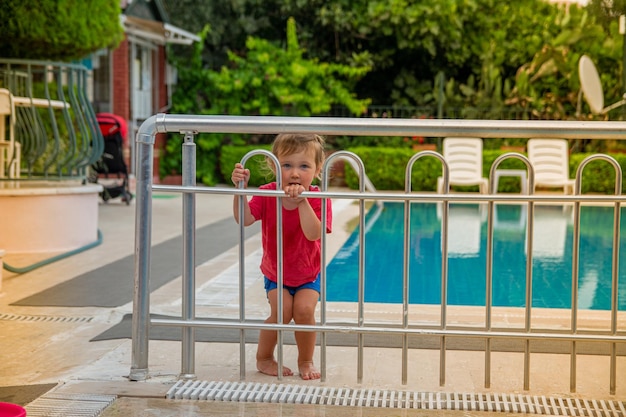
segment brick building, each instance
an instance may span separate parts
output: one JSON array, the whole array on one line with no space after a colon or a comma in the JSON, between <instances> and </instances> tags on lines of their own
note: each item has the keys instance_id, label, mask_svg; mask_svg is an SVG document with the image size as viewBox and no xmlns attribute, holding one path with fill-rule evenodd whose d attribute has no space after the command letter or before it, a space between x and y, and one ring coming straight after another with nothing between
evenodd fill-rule
<instances>
[{"instance_id":1,"label":"brick building","mask_svg":"<svg viewBox=\"0 0 626 417\"><path fill-rule=\"evenodd\" d=\"M122 117L128 122L129 139L134 138L134 133L145 119L159 112L167 112L170 106L171 90L176 81L175 73L167 62L165 44L172 43L189 45L201 39L197 36L170 24L168 14L161 0L120 0L121 12L120 19L125 31L125 38L115 50L105 49L93 54L91 58L93 89L91 93L95 112L113 113ZM157 137L155 149L155 163L154 170L156 178L158 171L158 156L164 144L164 134ZM135 172L133 141L129 140L127 150L129 170Z\"/></svg>"}]
</instances>

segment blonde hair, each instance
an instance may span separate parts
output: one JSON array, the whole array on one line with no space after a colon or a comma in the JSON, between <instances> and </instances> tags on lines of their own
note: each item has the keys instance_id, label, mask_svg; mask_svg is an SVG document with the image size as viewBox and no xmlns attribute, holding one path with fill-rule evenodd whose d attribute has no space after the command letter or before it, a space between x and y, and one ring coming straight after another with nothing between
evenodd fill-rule
<instances>
[{"instance_id":1,"label":"blonde hair","mask_svg":"<svg viewBox=\"0 0 626 417\"><path fill-rule=\"evenodd\" d=\"M325 139L319 135L311 133L297 133L293 134L280 134L276 136L272 146L272 153L277 157L314 149L315 153L315 157L316 169L321 169L325 159ZM276 167L271 159L266 158L266 165L272 174L276 175ZM316 177L320 179L321 174Z\"/></svg>"}]
</instances>

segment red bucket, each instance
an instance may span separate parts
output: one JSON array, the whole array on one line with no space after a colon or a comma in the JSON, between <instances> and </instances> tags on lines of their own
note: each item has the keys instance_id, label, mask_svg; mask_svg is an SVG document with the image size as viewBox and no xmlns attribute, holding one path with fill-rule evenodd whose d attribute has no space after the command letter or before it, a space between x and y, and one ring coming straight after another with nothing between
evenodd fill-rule
<instances>
[{"instance_id":1,"label":"red bucket","mask_svg":"<svg viewBox=\"0 0 626 417\"><path fill-rule=\"evenodd\" d=\"M10 403L0 402L0 417L26 417L27 414L25 409L18 405Z\"/></svg>"}]
</instances>

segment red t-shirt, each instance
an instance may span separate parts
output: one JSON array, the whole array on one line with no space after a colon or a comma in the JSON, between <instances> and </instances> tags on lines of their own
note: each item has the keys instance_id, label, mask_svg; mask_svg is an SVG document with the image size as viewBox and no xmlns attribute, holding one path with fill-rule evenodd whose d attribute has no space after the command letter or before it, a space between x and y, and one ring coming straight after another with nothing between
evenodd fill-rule
<instances>
[{"instance_id":1,"label":"red t-shirt","mask_svg":"<svg viewBox=\"0 0 626 417\"><path fill-rule=\"evenodd\" d=\"M282 207L283 233L283 285L297 287L315 280L321 269L320 255L321 251L321 240L311 241L306 238L301 228L298 209L288 210ZM276 197L254 196L250 199L249 205L253 216L262 222L262 238L263 254L261 264L261 271L268 279L277 282L277 234ZM309 203L319 219L321 219L322 203L322 198L308 198ZM327 199L327 220L326 231L330 234L332 221L331 200ZM276 183L272 182L258 188L268 190L276 190ZM310 186L309 191L319 191L318 187Z\"/></svg>"}]
</instances>

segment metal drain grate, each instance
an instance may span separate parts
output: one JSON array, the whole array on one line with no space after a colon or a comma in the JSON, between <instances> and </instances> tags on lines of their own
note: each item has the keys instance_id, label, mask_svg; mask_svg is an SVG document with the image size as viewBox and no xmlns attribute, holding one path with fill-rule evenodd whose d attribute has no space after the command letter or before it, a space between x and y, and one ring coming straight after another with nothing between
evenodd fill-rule
<instances>
[{"instance_id":1,"label":"metal drain grate","mask_svg":"<svg viewBox=\"0 0 626 417\"><path fill-rule=\"evenodd\" d=\"M96 417L108 406L116 399L116 396L108 395L76 394L62 394L48 393L28 404L25 408L28 417L53 417L57 416Z\"/></svg>"},{"instance_id":2,"label":"metal drain grate","mask_svg":"<svg viewBox=\"0 0 626 417\"><path fill-rule=\"evenodd\" d=\"M607 417L626 417L626 403L618 401L592 400L514 394L421 392L367 389L339 388L306 385L276 384L244 382L188 381L179 380L166 394L167 399L209 400L220 401L286 403L412 409L483 411L490 411L514 413L529 413L560 416Z\"/></svg>"},{"instance_id":3,"label":"metal drain grate","mask_svg":"<svg viewBox=\"0 0 626 417\"><path fill-rule=\"evenodd\" d=\"M71 323L78 322L83 322L87 323L92 321L94 317L83 317L61 316L50 316L24 315L4 314L0 314L0 320L9 321L15 321L38 322L67 322Z\"/></svg>"}]
</instances>

